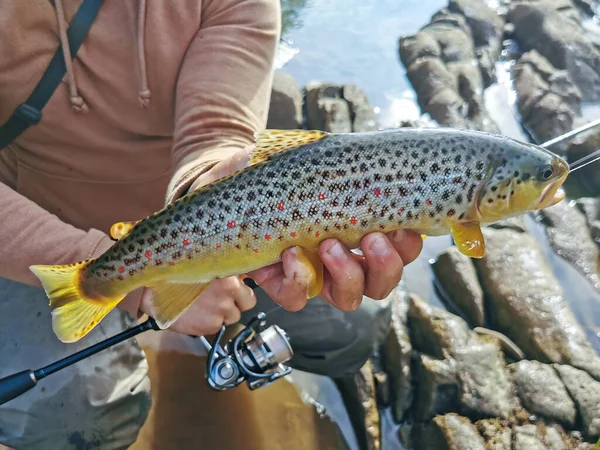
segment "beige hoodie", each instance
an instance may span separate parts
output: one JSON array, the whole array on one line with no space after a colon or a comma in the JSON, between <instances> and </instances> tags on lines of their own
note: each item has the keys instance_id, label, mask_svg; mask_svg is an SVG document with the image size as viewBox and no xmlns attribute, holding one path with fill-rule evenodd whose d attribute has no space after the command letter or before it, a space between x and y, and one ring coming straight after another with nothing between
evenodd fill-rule
<instances>
[{"instance_id":1,"label":"beige hoodie","mask_svg":"<svg viewBox=\"0 0 600 450\"><path fill-rule=\"evenodd\" d=\"M43 119L0 153L0 277L40 286L28 267L33 264L65 264L96 256L113 244L106 234L114 222L140 219L156 211L187 188L196 176L212 164L252 143L253 132L265 127L272 77L272 66L280 31L279 0L105 0L67 75L43 111ZM0 5L0 124L4 124L17 106L27 99L44 72L81 0L1 0Z\"/></svg>"}]
</instances>

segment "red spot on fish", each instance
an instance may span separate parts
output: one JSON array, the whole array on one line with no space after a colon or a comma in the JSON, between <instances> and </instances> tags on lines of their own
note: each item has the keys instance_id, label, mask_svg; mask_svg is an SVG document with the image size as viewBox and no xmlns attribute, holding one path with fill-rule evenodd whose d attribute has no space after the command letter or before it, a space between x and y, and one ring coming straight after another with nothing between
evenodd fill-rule
<instances>
[{"instance_id":1,"label":"red spot on fish","mask_svg":"<svg viewBox=\"0 0 600 450\"><path fill-rule=\"evenodd\" d=\"M380 197L381 195L381 189L379 188L375 188L374 193L374 194L376 197Z\"/></svg>"},{"instance_id":2,"label":"red spot on fish","mask_svg":"<svg viewBox=\"0 0 600 450\"><path fill-rule=\"evenodd\" d=\"M234 221L228 221L227 226L228 228L232 228L236 226L236 222Z\"/></svg>"},{"instance_id":3,"label":"red spot on fish","mask_svg":"<svg viewBox=\"0 0 600 450\"><path fill-rule=\"evenodd\" d=\"M323 193L319 193L318 195L318 199L321 200L325 200L325 194Z\"/></svg>"},{"instance_id":4,"label":"red spot on fish","mask_svg":"<svg viewBox=\"0 0 600 450\"><path fill-rule=\"evenodd\" d=\"M296 232L291 232L290 235L293 239L294 238L296 237Z\"/></svg>"},{"instance_id":5,"label":"red spot on fish","mask_svg":"<svg viewBox=\"0 0 600 450\"><path fill-rule=\"evenodd\" d=\"M319 237L320 236L320 232L318 231L316 231L315 234L316 237Z\"/></svg>"},{"instance_id":6,"label":"red spot on fish","mask_svg":"<svg viewBox=\"0 0 600 450\"><path fill-rule=\"evenodd\" d=\"M186 245L184 246L190 245L190 240L188 238L184 238L183 241L183 245Z\"/></svg>"},{"instance_id":7,"label":"red spot on fish","mask_svg":"<svg viewBox=\"0 0 600 450\"><path fill-rule=\"evenodd\" d=\"M426 199L426 204L430 206L432 205L432 201L430 199Z\"/></svg>"},{"instance_id":8,"label":"red spot on fish","mask_svg":"<svg viewBox=\"0 0 600 450\"><path fill-rule=\"evenodd\" d=\"M283 201L279 201L276 206L278 210L283 211L284 209L284 203Z\"/></svg>"},{"instance_id":9,"label":"red spot on fish","mask_svg":"<svg viewBox=\"0 0 600 450\"><path fill-rule=\"evenodd\" d=\"M145 253L145 257L148 259L151 259L152 257L152 252L149 250L148 249Z\"/></svg>"},{"instance_id":10,"label":"red spot on fish","mask_svg":"<svg viewBox=\"0 0 600 450\"><path fill-rule=\"evenodd\" d=\"M357 223L357 220L355 216L352 216L350 220L351 224L354 225Z\"/></svg>"},{"instance_id":11,"label":"red spot on fish","mask_svg":"<svg viewBox=\"0 0 600 450\"><path fill-rule=\"evenodd\" d=\"M269 234L266 234L265 237L266 240L269 240L273 237Z\"/></svg>"},{"instance_id":12,"label":"red spot on fish","mask_svg":"<svg viewBox=\"0 0 600 450\"><path fill-rule=\"evenodd\" d=\"M216 247L217 251L219 248L220 250L222 246L219 242L217 245L216 243Z\"/></svg>"},{"instance_id":13,"label":"red spot on fish","mask_svg":"<svg viewBox=\"0 0 600 450\"><path fill-rule=\"evenodd\" d=\"M401 209L397 209L399 210L397 211L399 215L402 215L404 212L405 208L399 208Z\"/></svg>"},{"instance_id":14,"label":"red spot on fish","mask_svg":"<svg viewBox=\"0 0 600 450\"><path fill-rule=\"evenodd\" d=\"M175 264L175 262L174 261L170 261L169 264L170 266L174 266Z\"/></svg>"},{"instance_id":15,"label":"red spot on fish","mask_svg":"<svg viewBox=\"0 0 600 450\"><path fill-rule=\"evenodd\" d=\"M124 268L126 267L122 266L121 267L120 266L118 270L119 272L120 273L124 273L126 269Z\"/></svg>"},{"instance_id":16,"label":"red spot on fish","mask_svg":"<svg viewBox=\"0 0 600 450\"><path fill-rule=\"evenodd\" d=\"M258 253L259 251L260 250L255 248L254 251L254 253Z\"/></svg>"}]
</instances>

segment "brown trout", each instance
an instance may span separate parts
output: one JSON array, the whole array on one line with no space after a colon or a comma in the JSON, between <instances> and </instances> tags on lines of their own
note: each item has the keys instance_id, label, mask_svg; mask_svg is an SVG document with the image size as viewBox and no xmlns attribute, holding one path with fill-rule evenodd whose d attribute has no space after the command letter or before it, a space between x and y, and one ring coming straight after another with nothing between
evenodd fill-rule
<instances>
[{"instance_id":1,"label":"brown trout","mask_svg":"<svg viewBox=\"0 0 600 450\"><path fill-rule=\"evenodd\" d=\"M301 263L314 270L308 297L316 296L322 287L323 267L315 251L322 240L335 237L352 249L358 248L362 237L371 232L410 229L429 236L452 235L459 250L470 257L482 258L485 247L480 225L555 204L564 197L561 187L569 172L569 167L561 158L540 147L481 132L439 128L429 129L402 128L382 131L343 134L298 130L268 130L258 133L249 165L244 169L186 195L160 211L135 223L121 223L113 226L110 233L121 238L99 258L62 266L35 265L30 268L40 280L50 301L54 332L62 342L73 342L83 337L131 291L143 286L153 289L153 316L161 328L168 328L190 305L211 280L246 273L280 261L282 251L296 246Z\"/></svg>"}]
</instances>

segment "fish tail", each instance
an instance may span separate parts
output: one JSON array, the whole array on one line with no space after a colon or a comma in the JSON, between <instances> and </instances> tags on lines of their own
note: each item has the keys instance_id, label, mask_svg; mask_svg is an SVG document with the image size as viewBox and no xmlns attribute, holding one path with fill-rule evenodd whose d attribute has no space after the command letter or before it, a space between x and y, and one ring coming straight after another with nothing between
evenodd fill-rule
<instances>
[{"instance_id":1,"label":"fish tail","mask_svg":"<svg viewBox=\"0 0 600 450\"><path fill-rule=\"evenodd\" d=\"M38 277L49 299L49 304L52 311L52 324L54 333L62 342L69 343L77 341L91 331L122 299L100 298L92 298L83 291L83 276L92 260L88 260L79 263L66 265L36 265L30 266L30 270Z\"/></svg>"}]
</instances>

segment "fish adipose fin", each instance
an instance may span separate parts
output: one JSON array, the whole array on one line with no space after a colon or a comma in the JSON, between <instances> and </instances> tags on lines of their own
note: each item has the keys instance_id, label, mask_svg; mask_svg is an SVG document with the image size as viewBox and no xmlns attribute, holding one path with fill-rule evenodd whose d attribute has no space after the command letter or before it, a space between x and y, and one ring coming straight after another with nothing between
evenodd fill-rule
<instances>
[{"instance_id":1,"label":"fish adipose fin","mask_svg":"<svg viewBox=\"0 0 600 450\"><path fill-rule=\"evenodd\" d=\"M315 130L265 130L255 133L256 148L252 151L251 155L250 166L267 160L272 156L298 147L316 142L328 136L327 132Z\"/></svg>"},{"instance_id":2,"label":"fish adipose fin","mask_svg":"<svg viewBox=\"0 0 600 450\"><path fill-rule=\"evenodd\" d=\"M316 252L304 249L300 247L296 247L296 257L299 265L301 266L298 272L304 274L309 278L308 298L314 298L320 293L323 287L324 278L323 275L324 270L322 261L321 260Z\"/></svg>"},{"instance_id":3,"label":"fish adipose fin","mask_svg":"<svg viewBox=\"0 0 600 450\"><path fill-rule=\"evenodd\" d=\"M75 264L54 266L40 265L30 266L30 270L38 277L50 301L53 331L62 342L71 343L79 340L91 331L122 299L95 299L87 297L81 289L81 276L90 261Z\"/></svg>"},{"instance_id":4,"label":"fish adipose fin","mask_svg":"<svg viewBox=\"0 0 600 450\"><path fill-rule=\"evenodd\" d=\"M161 329L165 329L171 326L192 304L196 299L206 288L209 284L188 284L162 282L150 287L153 293L151 314Z\"/></svg>"},{"instance_id":5,"label":"fish adipose fin","mask_svg":"<svg viewBox=\"0 0 600 450\"><path fill-rule=\"evenodd\" d=\"M485 244L479 222L456 222L451 225L451 234L460 252L469 257L479 259L483 258L485 251Z\"/></svg>"},{"instance_id":6,"label":"fish adipose fin","mask_svg":"<svg viewBox=\"0 0 600 450\"><path fill-rule=\"evenodd\" d=\"M113 224L110 230L110 235L114 240L119 240L128 235L136 224L140 221L123 221L125 222L120 222Z\"/></svg>"}]
</instances>

